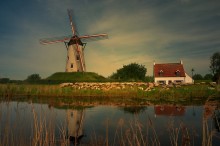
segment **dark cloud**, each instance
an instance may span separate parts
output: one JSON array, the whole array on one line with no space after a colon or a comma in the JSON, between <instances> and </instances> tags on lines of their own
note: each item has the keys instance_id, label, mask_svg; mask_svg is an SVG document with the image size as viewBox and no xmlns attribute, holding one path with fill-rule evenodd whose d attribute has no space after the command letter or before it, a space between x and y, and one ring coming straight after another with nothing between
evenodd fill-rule
<instances>
[{"instance_id":1,"label":"dark cloud","mask_svg":"<svg viewBox=\"0 0 220 146\"><path fill-rule=\"evenodd\" d=\"M107 76L123 65L133 62L144 63L148 69L148 74L152 75L152 64L154 60L157 62L178 62L181 58L189 72L191 67L195 67L198 73L204 74L209 72L209 58L215 52L220 50L220 32L219 28L220 24L220 2L216 0L209 1L205 0L112 0L104 0L91 1L87 0L77 1L67 0L63 1L57 0L25 0L21 1L16 0L12 1L5 1L1 3L0 10L0 75L8 75L9 77L23 79L30 73L38 73L45 77L55 72L64 70L65 64L66 52L64 44L57 44L44 46L39 44L39 38L57 37L71 34L71 31L66 9L71 8L74 10L74 18L80 34L109 33L109 39L95 42L88 42L86 49L86 56L87 70L97 72L100 74Z\"/></svg>"}]
</instances>

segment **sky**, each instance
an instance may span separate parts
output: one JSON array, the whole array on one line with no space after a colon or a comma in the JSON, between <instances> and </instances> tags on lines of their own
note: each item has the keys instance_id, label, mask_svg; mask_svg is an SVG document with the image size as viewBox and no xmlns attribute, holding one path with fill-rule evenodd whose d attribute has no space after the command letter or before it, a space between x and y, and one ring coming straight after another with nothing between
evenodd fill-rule
<instances>
[{"instance_id":1,"label":"sky","mask_svg":"<svg viewBox=\"0 0 220 146\"><path fill-rule=\"evenodd\" d=\"M58 43L47 45L40 45L39 40L43 38L50 38L71 35L71 29L67 12L67 9L72 9L74 14L73 18L76 25L79 35L89 35L101 33L107 33L110 38L103 40L88 42L85 49L85 54L86 68L88 72L94 72L107 77L120 68L131 63L136 63L144 65L147 69L147 75L153 75L153 63L178 63L182 59L186 73L191 74L191 69L194 68L195 72L204 75L210 72L210 58L213 53L220 51L220 0L21 0L2 0L0 7L0 78L4 77L21 80L26 79L28 75L38 73L43 79L56 72L64 72L67 53L64 43Z\"/></svg>"}]
</instances>

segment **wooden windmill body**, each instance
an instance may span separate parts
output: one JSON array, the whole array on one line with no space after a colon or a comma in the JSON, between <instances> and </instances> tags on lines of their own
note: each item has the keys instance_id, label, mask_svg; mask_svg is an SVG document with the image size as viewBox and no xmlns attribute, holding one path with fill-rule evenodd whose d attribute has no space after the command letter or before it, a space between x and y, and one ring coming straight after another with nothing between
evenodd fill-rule
<instances>
[{"instance_id":1,"label":"wooden windmill body","mask_svg":"<svg viewBox=\"0 0 220 146\"><path fill-rule=\"evenodd\" d=\"M65 69L66 72L85 72L86 70L85 59L84 55L84 51L86 43L81 42L84 41L90 41L104 39L108 38L108 35L104 33L104 34L89 35L79 36L77 34L76 28L74 25L73 20L72 22L71 10L67 10L68 12L70 22L72 33L72 35L71 36L67 36L56 38L51 38L41 39L40 42L42 44L51 44L60 42L64 42L66 46L67 50L66 68Z\"/></svg>"},{"instance_id":2,"label":"wooden windmill body","mask_svg":"<svg viewBox=\"0 0 220 146\"><path fill-rule=\"evenodd\" d=\"M68 43L67 49L67 53L66 68L66 72L84 72L86 71L84 55L84 48L82 42L79 40L78 42L73 39L71 39Z\"/></svg>"}]
</instances>

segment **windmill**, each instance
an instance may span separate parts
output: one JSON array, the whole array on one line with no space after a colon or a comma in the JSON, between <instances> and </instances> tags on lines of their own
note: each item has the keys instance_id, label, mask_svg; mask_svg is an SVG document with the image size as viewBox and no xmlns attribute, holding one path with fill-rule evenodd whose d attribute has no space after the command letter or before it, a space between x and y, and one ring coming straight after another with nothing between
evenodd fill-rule
<instances>
[{"instance_id":1,"label":"windmill","mask_svg":"<svg viewBox=\"0 0 220 146\"><path fill-rule=\"evenodd\" d=\"M69 8L67 11L68 13L70 24L72 32L72 35L68 36L59 37L55 38L50 38L40 39L40 43L44 45L49 44L64 42L67 49L66 69L65 71L68 72L85 72L86 70L84 54L84 50L86 45L87 44L82 42L104 39L108 38L108 35L104 33L103 34L87 35L79 36L77 32L75 24L73 23L72 16L72 12Z\"/></svg>"},{"instance_id":2,"label":"windmill","mask_svg":"<svg viewBox=\"0 0 220 146\"><path fill-rule=\"evenodd\" d=\"M67 126L68 130L67 134L70 141L71 142L76 145L78 145L79 144L81 139L85 136L84 133L84 127L85 111L84 109L79 110L73 109L67 109Z\"/></svg>"}]
</instances>

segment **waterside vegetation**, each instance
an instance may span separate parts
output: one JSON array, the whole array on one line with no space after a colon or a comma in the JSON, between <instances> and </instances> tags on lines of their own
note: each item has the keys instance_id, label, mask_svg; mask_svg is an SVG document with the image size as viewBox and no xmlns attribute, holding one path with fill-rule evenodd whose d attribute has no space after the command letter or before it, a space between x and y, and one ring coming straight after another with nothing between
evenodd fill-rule
<instances>
[{"instance_id":1,"label":"waterside vegetation","mask_svg":"<svg viewBox=\"0 0 220 146\"><path fill-rule=\"evenodd\" d=\"M155 103L161 102L189 104L193 101L196 101L201 104L208 98L212 98L220 100L220 86L207 84L183 85L166 85L168 86L156 85L156 86L152 83L129 82L125 83L121 83L117 82L118 83L70 83L58 85L44 85L24 84L20 85L12 84L0 84L0 97L4 99L15 99L28 98L32 97L36 99L56 99L60 102L61 100L64 105L71 103L77 104L78 105L87 103L91 103L95 104L100 103L110 103L138 105L149 105L149 103Z\"/></svg>"}]
</instances>

